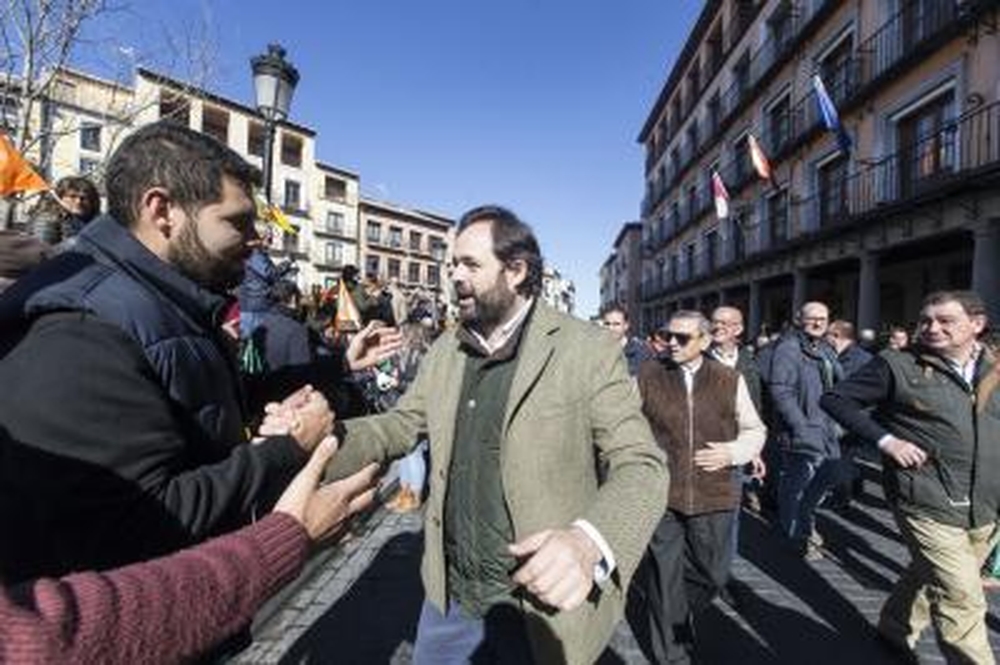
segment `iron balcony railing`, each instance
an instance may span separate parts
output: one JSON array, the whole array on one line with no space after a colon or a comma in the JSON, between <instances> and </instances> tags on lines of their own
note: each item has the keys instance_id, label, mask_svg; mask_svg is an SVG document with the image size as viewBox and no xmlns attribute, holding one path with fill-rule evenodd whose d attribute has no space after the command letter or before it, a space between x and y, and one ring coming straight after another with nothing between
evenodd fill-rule
<instances>
[{"instance_id":1,"label":"iron balcony railing","mask_svg":"<svg viewBox=\"0 0 1000 665\"><path fill-rule=\"evenodd\" d=\"M910 208L935 200L939 200L960 189L987 186L1000 178L1000 101L976 109L942 125L939 129L899 148L895 153L876 160L854 162L856 169L794 201L789 207L789 227L799 229L799 235L854 223L871 216L887 214L895 208Z\"/></svg>"},{"instance_id":2,"label":"iron balcony railing","mask_svg":"<svg viewBox=\"0 0 1000 665\"><path fill-rule=\"evenodd\" d=\"M888 19L849 56L824 72L828 91L836 105L843 112L877 89L882 79L897 75L899 68L918 60L920 55L940 40L950 38L968 24L974 23L982 13L1000 6L999 0L907 0L897 12ZM722 94L717 129L723 129L747 99L753 95L758 85L794 46L810 24L833 1L827 0L814 5L810 11L799 9L788 15L786 27L779 33L775 33L741 65L734 66L735 80ZM763 129L762 142L773 162L777 162L822 128L814 93L811 89L787 111L788 131L774 132L768 126ZM713 144L717 132L707 133L695 147L684 137L684 158L678 168L672 169L664 185L663 194L675 185L694 164L702 152ZM647 172L667 148L669 142L663 141L655 159L647 163Z\"/></svg>"},{"instance_id":3,"label":"iron balcony railing","mask_svg":"<svg viewBox=\"0 0 1000 665\"><path fill-rule=\"evenodd\" d=\"M696 249L694 267L688 264L686 250L676 279L657 291L657 295L667 295L676 287L711 275L718 269L724 270L747 257L771 253L807 241L812 236L887 215L903 213L970 189L996 187L1000 182L1000 102L994 102L971 111L942 125L939 129L899 148L896 152L876 160L852 160L853 169L845 175L792 200L779 208L764 204L765 213L760 222L744 229L740 240L735 239L731 228L718 246L716 267L708 267L705 247Z\"/></svg>"}]
</instances>

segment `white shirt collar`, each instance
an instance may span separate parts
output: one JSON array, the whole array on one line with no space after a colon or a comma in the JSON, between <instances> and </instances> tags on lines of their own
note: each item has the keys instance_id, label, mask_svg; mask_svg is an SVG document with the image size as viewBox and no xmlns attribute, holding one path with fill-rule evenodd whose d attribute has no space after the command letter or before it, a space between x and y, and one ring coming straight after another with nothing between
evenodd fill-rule
<instances>
[{"instance_id":1,"label":"white shirt collar","mask_svg":"<svg viewBox=\"0 0 1000 665\"><path fill-rule=\"evenodd\" d=\"M494 330L489 340L480 335L478 331L470 329L471 333L474 337L487 351L491 355L504 346L507 342L518 329L527 316L535 299L530 297L512 318L508 321Z\"/></svg>"}]
</instances>

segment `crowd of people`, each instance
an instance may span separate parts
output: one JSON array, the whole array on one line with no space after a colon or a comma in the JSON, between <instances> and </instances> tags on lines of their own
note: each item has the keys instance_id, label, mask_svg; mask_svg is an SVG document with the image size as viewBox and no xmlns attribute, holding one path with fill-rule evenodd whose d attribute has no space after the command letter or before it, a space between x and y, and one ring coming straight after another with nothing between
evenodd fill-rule
<instances>
[{"instance_id":1,"label":"crowd of people","mask_svg":"<svg viewBox=\"0 0 1000 665\"><path fill-rule=\"evenodd\" d=\"M335 541L374 502L379 478L389 462L402 459L394 511L424 510L423 602L414 647L415 663L591 663L600 657L631 599L642 603L654 663L685 663L697 658L696 618L725 587L738 542L740 506L773 515L774 531L796 555L812 560L825 554L815 517L819 505L847 505L860 491L855 458L881 453L886 495L913 560L882 610L878 630L887 647L905 656L932 623L948 662L991 663L980 572L998 537L1000 409L1000 366L988 341L985 305L974 292L948 291L927 295L914 334L892 328L884 351L820 301L802 304L793 327L750 348L738 307L677 311L647 339L634 338L625 308L609 308L601 328L557 312L541 301L542 254L531 228L510 210L493 204L472 209L458 221L451 276L459 318L443 327L434 301L407 298L395 284L365 284L347 269L337 305L297 289L293 266L273 263L267 252L253 194L260 173L210 136L160 122L127 137L111 157L105 179L106 215L90 182L73 178L29 214L28 233L0 232L0 479L0 662L165 662L226 657L246 644L248 622L262 602L302 569L311 546ZM349 301L358 318L346 326L339 309Z\"/></svg>"},{"instance_id":2,"label":"crowd of people","mask_svg":"<svg viewBox=\"0 0 1000 665\"><path fill-rule=\"evenodd\" d=\"M628 318L622 306L609 307L601 321L619 340L627 358L638 359L643 408L668 459L670 490L666 514L649 546L650 581L645 595L650 607L652 644L656 662L688 662L694 647L692 619L716 594L723 593L738 535L736 487L743 485L743 506L769 517L791 551L809 561L824 557L824 537L816 528L815 512L821 504L842 511L862 492L858 463L881 463L886 496L912 560L881 612L877 632L887 652L913 661L913 649L923 630L932 624L948 663L994 663L987 635L985 589L996 567L1000 494L995 475L1000 374L983 299L969 291L940 291L927 295L913 336L900 326L888 326L881 349L872 330L858 336L851 321L831 319L830 308L823 302L807 302L798 309L794 325L780 335L759 335L755 347L742 344L743 318L738 307L718 306L708 319L698 312L679 311L646 339L628 338ZM733 388L699 394L698 379L717 387L718 364L732 368L746 396L743 409L731 407ZM674 374L687 381L686 395L660 383L650 388L650 378ZM766 434L743 417L750 407L766 424ZM713 478L705 473L745 465L744 469ZM728 430L708 432L703 422Z\"/></svg>"}]
</instances>

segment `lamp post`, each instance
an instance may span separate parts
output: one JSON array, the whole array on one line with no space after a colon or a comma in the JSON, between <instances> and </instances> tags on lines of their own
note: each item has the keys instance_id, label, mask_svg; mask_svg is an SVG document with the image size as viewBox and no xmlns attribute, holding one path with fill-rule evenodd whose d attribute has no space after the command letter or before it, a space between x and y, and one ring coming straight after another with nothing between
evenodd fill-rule
<instances>
[{"instance_id":1,"label":"lamp post","mask_svg":"<svg viewBox=\"0 0 1000 665\"><path fill-rule=\"evenodd\" d=\"M268 45L267 53L251 58L251 62L257 109L265 120L265 140L263 160L264 192L268 203L272 201L273 157L276 124L287 118L293 93L299 80L299 74L296 68L285 59L286 50L279 45L273 43Z\"/></svg>"}]
</instances>

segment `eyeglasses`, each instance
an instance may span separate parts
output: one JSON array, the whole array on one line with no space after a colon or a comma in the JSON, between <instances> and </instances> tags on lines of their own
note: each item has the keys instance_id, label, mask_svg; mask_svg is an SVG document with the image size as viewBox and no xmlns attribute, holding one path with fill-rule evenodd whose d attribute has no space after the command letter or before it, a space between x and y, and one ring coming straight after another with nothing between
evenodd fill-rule
<instances>
[{"instance_id":1,"label":"eyeglasses","mask_svg":"<svg viewBox=\"0 0 1000 665\"><path fill-rule=\"evenodd\" d=\"M658 334L664 342L668 342L673 339L681 346L686 346L696 336L688 333L679 333L668 331L662 331Z\"/></svg>"}]
</instances>

